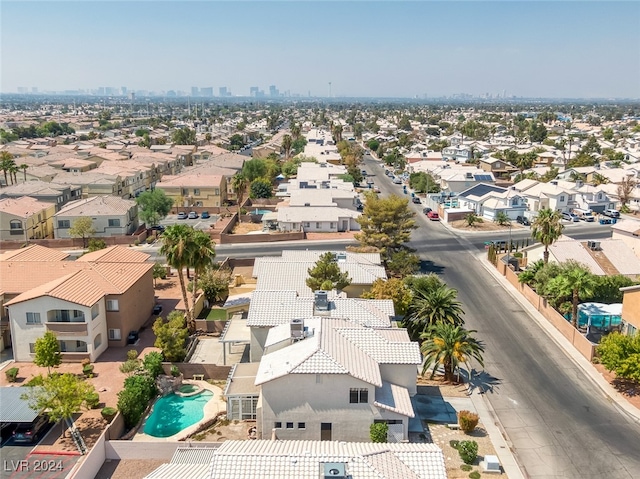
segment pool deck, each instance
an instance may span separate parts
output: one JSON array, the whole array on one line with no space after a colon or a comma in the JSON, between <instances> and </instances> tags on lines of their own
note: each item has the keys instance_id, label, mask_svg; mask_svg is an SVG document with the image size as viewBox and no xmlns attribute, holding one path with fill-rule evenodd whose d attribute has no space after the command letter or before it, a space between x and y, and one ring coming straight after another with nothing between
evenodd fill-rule
<instances>
[{"instance_id":1,"label":"pool deck","mask_svg":"<svg viewBox=\"0 0 640 479\"><path fill-rule=\"evenodd\" d=\"M202 420L182 430L176 434L168 437L161 438L148 435L143 432L148 416L145 419L139 429L139 431L132 439L132 441L149 442L174 442L182 439L196 431L201 424L211 419L221 411L226 411L226 403L222 398L222 391L219 387L211 385L207 381L191 380L185 380L182 384L194 384L212 392L214 396L204 405L204 415Z\"/></svg>"}]
</instances>

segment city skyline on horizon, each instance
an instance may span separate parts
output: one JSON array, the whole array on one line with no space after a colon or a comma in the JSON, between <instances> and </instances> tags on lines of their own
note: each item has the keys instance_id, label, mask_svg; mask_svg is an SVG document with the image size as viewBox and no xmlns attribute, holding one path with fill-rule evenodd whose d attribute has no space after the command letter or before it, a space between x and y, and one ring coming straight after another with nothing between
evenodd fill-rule
<instances>
[{"instance_id":1,"label":"city skyline on horizon","mask_svg":"<svg viewBox=\"0 0 640 479\"><path fill-rule=\"evenodd\" d=\"M251 97L250 88L258 86L264 93L263 99L278 97L269 93L270 84L291 97L340 98L440 98L463 94L478 98L605 98L640 99L640 31L640 4L636 2L375 2L164 2L151 4L147 2L2 2L1 92L5 94L18 92L18 88L55 92L127 87L127 91L190 92L193 86L213 88L213 98L220 98L218 88L226 86L234 97ZM43 55L42 44L72 45L68 52ZM117 24L115 32L95 39L96 17L108 30ZM177 12L197 13L178 19Z\"/></svg>"}]
</instances>

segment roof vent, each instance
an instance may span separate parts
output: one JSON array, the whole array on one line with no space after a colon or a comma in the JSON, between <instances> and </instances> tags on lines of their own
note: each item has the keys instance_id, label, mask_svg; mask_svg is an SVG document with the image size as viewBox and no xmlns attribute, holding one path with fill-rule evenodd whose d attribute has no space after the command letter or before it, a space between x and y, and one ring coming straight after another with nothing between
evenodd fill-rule
<instances>
[{"instance_id":1,"label":"roof vent","mask_svg":"<svg viewBox=\"0 0 640 479\"><path fill-rule=\"evenodd\" d=\"M588 248L593 251L597 251L600 250L600 242L598 241L588 241L587 244Z\"/></svg>"},{"instance_id":2,"label":"roof vent","mask_svg":"<svg viewBox=\"0 0 640 479\"><path fill-rule=\"evenodd\" d=\"M292 319L290 322L291 339L292 338L295 340L299 340L304 338L304 323L303 319Z\"/></svg>"},{"instance_id":3,"label":"roof vent","mask_svg":"<svg viewBox=\"0 0 640 479\"><path fill-rule=\"evenodd\" d=\"M471 172L467 172L466 174L466 178L473 178L473 174Z\"/></svg>"},{"instance_id":4,"label":"roof vent","mask_svg":"<svg viewBox=\"0 0 640 479\"><path fill-rule=\"evenodd\" d=\"M336 261L339 262L346 262L347 260L347 256L346 252L337 252L336 255Z\"/></svg>"},{"instance_id":5,"label":"roof vent","mask_svg":"<svg viewBox=\"0 0 640 479\"><path fill-rule=\"evenodd\" d=\"M337 478L346 479L347 475L346 474L346 463L322 463L323 471L323 476L325 479L330 478Z\"/></svg>"},{"instance_id":6,"label":"roof vent","mask_svg":"<svg viewBox=\"0 0 640 479\"><path fill-rule=\"evenodd\" d=\"M329 311L328 291L319 290L315 292L314 297L314 304L316 311Z\"/></svg>"}]
</instances>

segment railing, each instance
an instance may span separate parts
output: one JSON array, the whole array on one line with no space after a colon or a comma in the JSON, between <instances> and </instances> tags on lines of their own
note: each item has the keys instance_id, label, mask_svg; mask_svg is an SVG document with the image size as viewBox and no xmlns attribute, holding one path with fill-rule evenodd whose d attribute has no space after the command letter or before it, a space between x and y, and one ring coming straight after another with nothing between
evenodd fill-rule
<instances>
[{"instance_id":1,"label":"railing","mask_svg":"<svg viewBox=\"0 0 640 479\"><path fill-rule=\"evenodd\" d=\"M79 336L88 336L88 330L87 323L81 322L46 322L45 324L48 330L53 331L56 335Z\"/></svg>"}]
</instances>

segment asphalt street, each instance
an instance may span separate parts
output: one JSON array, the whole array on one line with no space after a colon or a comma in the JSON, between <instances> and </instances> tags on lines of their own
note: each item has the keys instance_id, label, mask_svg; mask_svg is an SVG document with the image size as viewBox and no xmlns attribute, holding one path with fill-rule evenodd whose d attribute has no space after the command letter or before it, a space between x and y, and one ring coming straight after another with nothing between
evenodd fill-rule
<instances>
[{"instance_id":1,"label":"asphalt street","mask_svg":"<svg viewBox=\"0 0 640 479\"><path fill-rule=\"evenodd\" d=\"M477 330L477 336L486 344L484 372L476 363L478 376L486 395L507 435L513 451L527 478L632 478L640 476L640 426L617 408L576 364L559 348L510 295L484 268L476 258L481 238L469 235L460 238L438 222L431 222L421 214L418 220L420 228L413 232L411 246L417 249L423 261L423 272L436 272L448 285L457 289L465 311L466 327ZM365 159L368 170L376 174L376 182L383 194L403 192L382 173L378 163L369 157ZM581 231L581 226L570 225L568 231L595 238L598 231L601 237L610 235L606 230Z\"/></svg>"}]
</instances>

